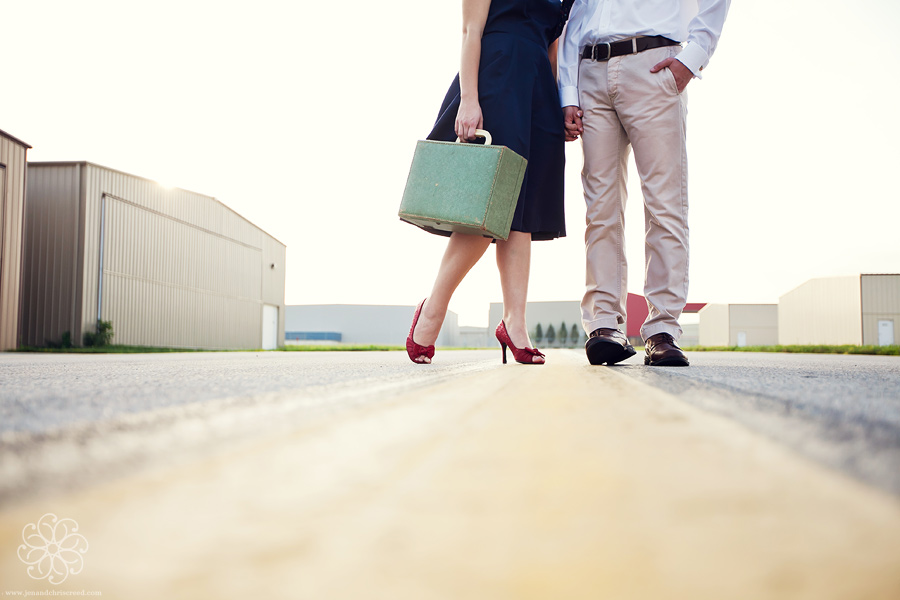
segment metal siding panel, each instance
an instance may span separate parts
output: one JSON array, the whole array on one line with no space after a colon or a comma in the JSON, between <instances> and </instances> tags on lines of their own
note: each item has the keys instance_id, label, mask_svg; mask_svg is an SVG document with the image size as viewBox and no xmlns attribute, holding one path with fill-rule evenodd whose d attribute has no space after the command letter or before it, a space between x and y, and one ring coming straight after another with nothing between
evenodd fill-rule
<instances>
[{"instance_id":1,"label":"metal siding panel","mask_svg":"<svg viewBox=\"0 0 900 600\"><path fill-rule=\"evenodd\" d=\"M900 274L861 275L862 315L862 327L863 345L878 345L878 320L894 320L895 337L900 329Z\"/></svg>"},{"instance_id":2,"label":"metal siding panel","mask_svg":"<svg viewBox=\"0 0 900 600\"><path fill-rule=\"evenodd\" d=\"M5 263L6 248L10 243L6 229L6 216L8 199L11 194L7 191L7 170L6 165L8 161L3 146L7 144L6 140L0 138L0 351L12 348L15 343L15 335L8 323L18 316L18 304L14 304L10 301L11 291L7 283L8 275Z\"/></svg>"},{"instance_id":3,"label":"metal siding panel","mask_svg":"<svg viewBox=\"0 0 900 600\"><path fill-rule=\"evenodd\" d=\"M177 347L223 348L228 347L255 347L256 327L246 328L248 312L255 315L261 305L260 298L261 251L235 242L167 216L157 214L123 200L108 196L108 231L106 239L108 261L104 262L104 282L127 279L140 282L130 295L111 296L123 289L121 285L110 286L110 296L104 295L104 305L120 307L106 313L119 319L112 324L121 334L121 343L137 343L141 345L171 345ZM210 302L235 306L236 323L243 324L228 341L230 346L223 345L219 331L231 328L229 322L215 319L215 312L204 311ZM147 335L141 336L140 324L156 324ZM131 307L131 311L121 310L122 305Z\"/></svg>"},{"instance_id":4,"label":"metal siding panel","mask_svg":"<svg viewBox=\"0 0 900 600\"><path fill-rule=\"evenodd\" d=\"M734 304L729 306L729 335L732 345L737 345L738 333L743 332L746 336L746 342L747 346L774 345L778 343L778 305L772 305Z\"/></svg>"},{"instance_id":5,"label":"metal siding panel","mask_svg":"<svg viewBox=\"0 0 900 600\"><path fill-rule=\"evenodd\" d=\"M278 307L278 339L277 343L279 347L284 346L285 291L286 269L286 249L284 245L270 236L260 232L262 237L263 257L263 281L262 302ZM275 269L270 268L270 264L275 264Z\"/></svg>"},{"instance_id":6,"label":"metal siding panel","mask_svg":"<svg viewBox=\"0 0 900 600\"><path fill-rule=\"evenodd\" d=\"M0 134L0 164L5 165L3 181L0 187L0 245L0 305L0 351L15 348L17 344L20 320L22 282L21 263L24 231L23 226L25 202L25 181L27 148L17 141Z\"/></svg>"},{"instance_id":7,"label":"metal siding panel","mask_svg":"<svg viewBox=\"0 0 900 600\"><path fill-rule=\"evenodd\" d=\"M730 339L729 330L729 312L728 305L720 304L707 304L699 313L699 344L703 346L726 346L733 345Z\"/></svg>"},{"instance_id":8,"label":"metal siding panel","mask_svg":"<svg viewBox=\"0 0 900 600\"><path fill-rule=\"evenodd\" d=\"M77 219L77 169L73 166L28 166L28 196L25 206L25 240L23 256L23 311L21 339L25 345L44 345L48 340L59 341L64 331L70 331L76 343L72 318L73 287L75 275L76 239L72 221Z\"/></svg>"},{"instance_id":9,"label":"metal siding panel","mask_svg":"<svg viewBox=\"0 0 900 600\"><path fill-rule=\"evenodd\" d=\"M13 348L16 342L17 333L19 285L20 272L15 263L14 251L21 240L21 219L18 215L18 203L16 181L20 162L16 160L16 153L10 142L0 138L6 148L0 151L0 163L4 164L2 180L0 180L0 351Z\"/></svg>"},{"instance_id":10,"label":"metal siding panel","mask_svg":"<svg viewBox=\"0 0 900 600\"><path fill-rule=\"evenodd\" d=\"M83 240L83 260L80 266L83 285L81 299L81 313L78 317L83 331L94 331L97 319L100 251L101 216L103 185L100 179L100 170L88 163L83 169L84 184L83 189L84 196L83 200L85 214Z\"/></svg>"},{"instance_id":11,"label":"metal siding panel","mask_svg":"<svg viewBox=\"0 0 900 600\"><path fill-rule=\"evenodd\" d=\"M862 342L861 329L861 309L860 280L859 276L813 279L780 297L778 307L778 336L779 344L851 344L858 345Z\"/></svg>"}]
</instances>

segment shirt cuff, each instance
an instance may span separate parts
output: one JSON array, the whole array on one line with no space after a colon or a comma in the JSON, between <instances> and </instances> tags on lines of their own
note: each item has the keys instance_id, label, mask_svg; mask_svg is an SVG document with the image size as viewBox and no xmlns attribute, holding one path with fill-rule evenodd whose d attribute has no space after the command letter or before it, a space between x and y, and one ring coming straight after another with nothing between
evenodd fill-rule
<instances>
[{"instance_id":1,"label":"shirt cuff","mask_svg":"<svg viewBox=\"0 0 900 600\"><path fill-rule=\"evenodd\" d=\"M562 107L571 106L579 106L578 90L577 86L565 86L560 88L560 99Z\"/></svg>"},{"instance_id":2,"label":"shirt cuff","mask_svg":"<svg viewBox=\"0 0 900 600\"><path fill-rule=\"evenodd\" d=\"M709 62L709 56L698 43L690 42L677 54L676 59L687 67L697 78L701 78L701 72Z\"/></svg>"}]
</instances>

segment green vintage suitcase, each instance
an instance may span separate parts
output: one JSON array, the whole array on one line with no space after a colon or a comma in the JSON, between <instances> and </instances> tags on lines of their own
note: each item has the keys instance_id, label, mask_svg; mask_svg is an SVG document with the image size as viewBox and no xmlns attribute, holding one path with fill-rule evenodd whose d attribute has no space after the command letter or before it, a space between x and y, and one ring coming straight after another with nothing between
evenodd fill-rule
<instances>
[{"instance_id":1,"label":"green vintage suitcase","mask_svg":"<svg viewBox=\"0 0 900 600\"><path fill-rule=\"evenodd\" d=\"M527 161L507 147L491 145L490 133L479 129L477 134L487 140L485 145L422 140L417 144L399 212L400 219L427 230L473 234L504 240L508 237L525 172Z\"/></svg>"}]
</instances>

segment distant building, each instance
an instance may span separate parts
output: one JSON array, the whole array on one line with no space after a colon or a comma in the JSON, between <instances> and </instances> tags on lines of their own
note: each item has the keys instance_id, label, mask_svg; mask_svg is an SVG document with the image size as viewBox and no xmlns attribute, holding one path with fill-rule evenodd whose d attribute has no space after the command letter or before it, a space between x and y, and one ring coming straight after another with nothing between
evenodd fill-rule
<instances>
[{"instance_id":1,"label":"distant building","mask_svg":"<svg viewBox=\"0 0 900 600\"><path fill-rule=\"evenodd\" d=\"M25 207L26 171L27 151L31 146L7 133L0 131L0 351L17 348L20 312L21 273L23 234L23 223Z\"/></svg>"},{"instance_id":2,"label":"distant building","mask_svg":"<svg viewBox=\"0 0 900 600\"><path fill-rule=\"evenodd\" d=\"M896 325L900 320L900 274L864 274L852 276L812 279L779 298L778 325L779 344L880 345L892 345L897 343Z\"/></svg>"},{"instance_id":3,"label":"distant building","mask_svg":"<svg viewBox=\"0 0 900 600\"><path fill-rule=\"evenodd\" d=\"M493 339L493 330L489 332L489 328L470 326L460 326L458 334L459 346L467 348L487 348L492 346L491 340Z\"/></svg>"},{"instance_id":4,"label":"distant building","mask_svg":"<svg viewBox=\"0 0 900 600\"><path fill-rule=\"evenodd\" d=\"M241 349L274 348L284 343L285 246L214 198L179 189L166 189L158 183L87 162L29 163L26 207L21 332L22 345L38 346L59 342L67 331L74 345L80 345L84 333L94 331L99 319L112 322L115 344L210 349Z\"/></svg>"},{"instance_id":5,"label":"distant building","mask_svg":"<svg viewBox=\"0 0 900 600\"><path fill-rule=\"evenodd\" d=\"M286 307L285 320L285 338L288 343L302 344L311 343L332 343L404 346L415 311L415 306L353 305L291 305ZM458 324L458 314L448 311L436 345L450 347L468 345L460 335Z\"/></svg>"},{"instance_id":6,"label":"distant building","mask_svg":"<svg viewBox=\"0 0 900 600\"><path fill-rule=\"evenodd\" d=\"M560 345L560 331L562 324L566 326L565 346L578 346L583 345L586 338L581 323L580 301L544 301L542 302L528 302L526 306L526 319L532 341L538 348L556 346ZM494 333L503 316L503 303L490 303L489 314L488 340L490 347L499 346ZM553 326L554 341L551 345L548 339L548 330ZM536 332L539 324L541 329L541 339L537 339ZM572 341L573 324L578 338Z\"/></svg>"},{"instance_id":7,"label":"distant building","mask_svg":"<svg viewBox=\"0 0 900 600\"><path fill-rule=\"evenodd\" d=\"M778 305L772 304L707 304L699 313L699 344L703 346L724 346L735 347L773 345L778 344Z\"/></svg>"},{"instance_id":8,"label":"distant building","mask_svg":"<svg viewBox=\"0 0 900 600\"><path fill-rule=\"evenodd\" d=\"M341 343L345 344L404 345L415 310L415 306L350 305L336 304L332 305L288 305L285 311L285 341L290 344ZM564 323L566 327L565 346L581 347L587 339L581 324L580 301L552 301L548 302L529 302L526 307L526 316L533 338L536 327L540 323L545 335L552 324L557 342L548 344L545 336L541 341L532 340L539 347L560 347L558 330ZM499 346L493 333L502 316L502 303L490 303L488 313L489 327L459 326L457 313L448 311L436 345L453 347L486 348ZM685 325L682 345L695 345L697 338L696 325ZM645 318L647 305L642 296L629 294L629 301L643 303ZM692 311L703 304L689 305ZM635 327L639 339L640 322Z\"/></svg>"},{"instance_id":9,"label":"distant building","mask_svg":"<svg viewBox=\"0 0 900 600\"><path fill-rule=\"evenodd\" d=\"M567 329L566 346L582 346L588 337L583 329L580 301L549 301L545 302L528 302L526 308L526 319L533 338L539 323L545 337L549 326L553 325L555 337L559 339L558 329L565 323ZM626 302L627 320L624 326L620 327L634 344L643 345L640 330L649 313L645 297L637 294L628 293ZM491 303L489 310L489 336L491 345L498 345L493 336L494 329L501 319L503 312L503 303ZM682 326L684 332L679 343L683 346L697 345L697 325L688 324ZM696 313L704 307L705 303L687 303L684 314ZM572 340L572 328L574 324L578 340ZM537 346L549 344L532 339ZM558 345L557 341L552 345Z\"/></svg>"}]
</instances>

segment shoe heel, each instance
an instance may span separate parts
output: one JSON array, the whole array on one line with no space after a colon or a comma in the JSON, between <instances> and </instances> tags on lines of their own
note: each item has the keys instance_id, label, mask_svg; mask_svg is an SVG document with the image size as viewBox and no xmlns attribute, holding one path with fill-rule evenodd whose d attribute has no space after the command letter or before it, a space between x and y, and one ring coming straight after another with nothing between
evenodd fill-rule
<instances>
[{"instance_id":1,"label":"shoe heel","mask_svg":"<svg viewBox=\"0 0 900 600\"><path fill-rule=\"evenodd\" d=\"M507 357L506 352L507 348L507 344L501 342L502 354L502 364L507 364Z\"/></svg>"}]
</instances>

